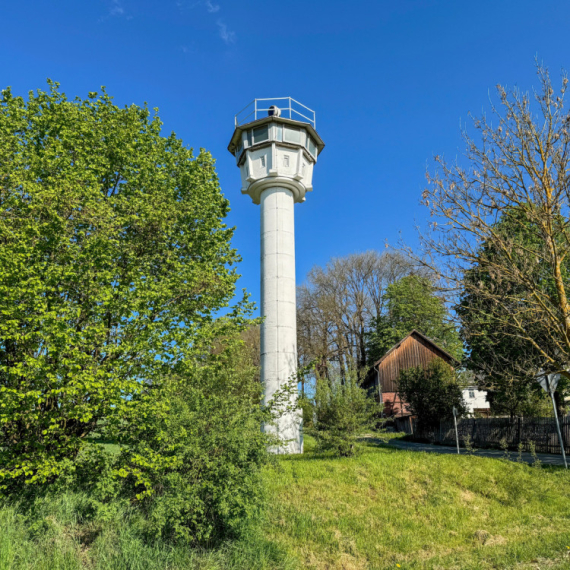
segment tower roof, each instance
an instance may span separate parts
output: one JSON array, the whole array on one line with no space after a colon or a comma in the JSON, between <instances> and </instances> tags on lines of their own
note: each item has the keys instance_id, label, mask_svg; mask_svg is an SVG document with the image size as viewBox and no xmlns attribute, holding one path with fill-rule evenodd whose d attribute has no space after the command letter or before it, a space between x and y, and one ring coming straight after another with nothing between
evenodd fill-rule
<instances>
[{"instance_id":1,"label":"tower roof","mask_svg":"<svg viewBox=\"0 0 570 570\"><path fill-rule=\"evenodd\" d=\"M272 122L291 125L297 127L301 127L307 130L314 140L317 147L317 155L324 149L325 144L311 123L275 116L265 116L247 123L237 124L227 149L234 155L236 151L239 148L242 135L243 132L256 127Z\"/></svg>"}]
</instances>

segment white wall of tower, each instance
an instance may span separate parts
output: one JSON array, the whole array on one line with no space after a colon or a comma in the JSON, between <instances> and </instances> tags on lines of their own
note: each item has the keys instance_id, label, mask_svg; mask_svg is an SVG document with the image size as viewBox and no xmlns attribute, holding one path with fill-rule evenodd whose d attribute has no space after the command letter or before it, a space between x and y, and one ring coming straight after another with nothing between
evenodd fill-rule
<instances>
[{"instance_id":1,"label":"white wall of tower","mask_svg":"<svg viewBox=\"0 0 570 570\"><path fill-rule=\"evenodd\" d=\"M282 389L289 382L294 391L289 400L290 405L296 402L296 379L297 357L296 328L295 242L294 237L294 196L291 190L281 187L271 187L261 192L261 312L265 318L261 331L261 377L264 387L264 394L266 401L270 400L278 389ZM275 426L266 426L267 431L277 434L284 443L274 451L284 453L302 453L303 446L301 428L301 419L298 410L284 413Z\"/></svg>"}]
</instances>

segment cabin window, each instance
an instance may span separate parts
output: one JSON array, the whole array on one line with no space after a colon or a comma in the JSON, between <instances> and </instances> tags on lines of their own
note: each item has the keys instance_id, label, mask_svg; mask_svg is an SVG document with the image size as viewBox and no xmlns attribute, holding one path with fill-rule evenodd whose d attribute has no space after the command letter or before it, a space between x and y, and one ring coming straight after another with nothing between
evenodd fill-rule
<instances>
[{"instance_id":1,"label":"cabin window","mask_svg":"<svg viewBox=\"0 0 570 570\"><path fill-rule=\"evenodd\" d=\"M308 136L307 139L306 143L306 147L310 153L312 155L316 157L317 148L312 138Z\"/></svg>"},{"instance_id":2,"label":"cabin window","mask_svg":"<svg viewBox=\"0 0 570 570\"><path fill-rule=\"evenodd\" d=\"M253 129L253 136L254 144L255 144L268 140L269 138L268 126L266 125Z\"/></svg>"},{"instance_id":3,"label":"cabin window","mask_svg":"<svg viewBox=\"0 0 570 570\"><path fill-rule=\"evenodd\" d=\"M298 129L286 126L284 129L284 141L296 144L300 144L301 140L301 133L300 129Z\"/></svg>"}]
</instances>

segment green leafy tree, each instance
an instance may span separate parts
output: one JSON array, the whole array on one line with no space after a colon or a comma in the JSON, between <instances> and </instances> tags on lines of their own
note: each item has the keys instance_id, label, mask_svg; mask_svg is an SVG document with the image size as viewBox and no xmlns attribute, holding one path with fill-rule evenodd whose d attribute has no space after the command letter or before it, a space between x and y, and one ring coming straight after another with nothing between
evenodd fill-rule
<instances>
[{"instance_id":1,"label":"green leafy tree","mask_svg":"<svg viewBox=\"0 0 570 570\"><path fill-rule=\"evenodd\" d=\"M313 397L306 396L300 401L303 409L304 432L314 437L317 443L318 449L322 451L331 451L341 456L351 456L355 454L358 448L357 443L358 437L374 428L381 409L375 401L367 396L367 392L360 387L355 374L351 373L343 378L335 378L331 379L323 378L317 380Z\"/></svg>"},{"instance_id":2,"label":"green leafy tree","mask_svg":"<svg viewBox=\"0 0 570 570\"><path fill-rule=\"evenodd\" d=\"M51 481L68 468L98 424L121 425L141 412L140 421L160 403L153 395L173 371L207 355L220 327L215 325L214 314L231 302L237 275L232 267L239 259L229 242L233 232L223 224L230 205L221 193L211 155L202 149L196 157L174 133L162 137L160 119L145 107L117 107L106 93L90 93L87 99L68 100L56 83L49 82L49 92L30 93L27 99L13 95L9 88L2 92L0 112L0 485ZM242 319L239 305L228 320L229 329Z\"/></svg>"},{"instance_id":3,"label":"green leafy tree","mask_svg":"<svg viewBox=\"0 0 570 570\"><path fill-rule=\"evenodd\" d=\"M465 365L477 375L479 386L490 391L490 399L494 413L507 413L511 415L544 415L546 397L536 382L536 374L544 365L544 358L537 345L551 354L557 351L550 332L546 330L538 312L529 311L528 300L531 295L525 283L497 270L505 261L500 259L506 254L496 244L496 239L488 239L481 245L477 263L464 274L462 293L455 309L461 324L461 337L470 351ZM503 239L509 239L514 247L508 252L510 264L516 263L535 287L551 298L556 297L556 284L547 264L540 259L528 264L528 252L540 246L538 232L528 218L524 207L508 209L495 226L495 234ZM555 395L560 413L564 414L563 406L568 390L568 379L562 377ZM570 263L567 257L560 266L564 280L569 277ZM519 328L523 324L526 335L519 334ZM512 319L505 318L505 314L513 315ZM527 338L532 335L533 343Z\"/></svg>"},{"instance_id":4,"label":"green leafy tree","mask_svg":"<svg viewBox=\"0 0 570 570\"><path fill-rule=\"evenodd\" d=\"M375 319L372 330L368 337L369 356L372 364L383 356L391 347L415 329L430 338L457 359L461 359L462 351L462 344L457 331L450 319L449 314L443 299L437 295L436 289L431 280L425 276L417 275L409 275L402 278L387 287L386 294L386 311Z\"/></svg>"},{"instance_id":5,"label":"green leafy tree","mask_svg":"<svg viewBox=\"0 0 570 570\"><path fill-rule=\"evenodd\" d=\"M457 409L459 415L464 415L466 410L462 395L462 390L457 380L454 370L441 359L436 358L425 368L420 366L401 371L398 381L398 390L403 400L408 403L409 408L413 415L417 416L418 431L429 430L436 428L440 422L453 418L453 406Z\"/></svg>"}]
</instances>

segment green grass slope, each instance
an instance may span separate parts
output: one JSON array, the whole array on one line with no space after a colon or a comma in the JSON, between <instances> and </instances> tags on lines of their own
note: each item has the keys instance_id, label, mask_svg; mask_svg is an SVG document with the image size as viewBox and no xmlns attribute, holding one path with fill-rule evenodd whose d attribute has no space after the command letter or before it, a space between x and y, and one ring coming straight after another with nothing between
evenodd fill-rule
<instances>
[{"instance_id":1,"label":"green grass slope","mask_svg":"<svg viewBox=\"0 0 570 570\"><path fill-rule=\"evenodd\" d=\"M424 454L369 444L358 457L341 459L308 452L303 456L282 458L265 473L269 503L265 519L246 532L241 540L214 550L202 551L145 541L138 531L137 516L125 510L95 521L90 514L88 497L70 494L37 502L32 512L7 504L0 507L0 570L195 570L272 570L317 569L321 570L408 569L570 569L570 476L560 468L539 469L520 464L470 456Z\"/></svg>"},{"instance_id":2,"label":"green grass slope","mask_svg":"<svg viewBox=\"0 0 570 570\"><path fill-rule=\"evenodd\" d=\"M268 484L272 493L268 538L296 557L301 568L337 569L432 568L482 569L487 568L570 568L570 476L560 468L538 469L521 464L476 457L419 453L369 445L360 456L348 459L320 457L313 454L281 459L279 468L269 473Z\"/></svg>"}]
</instances>

